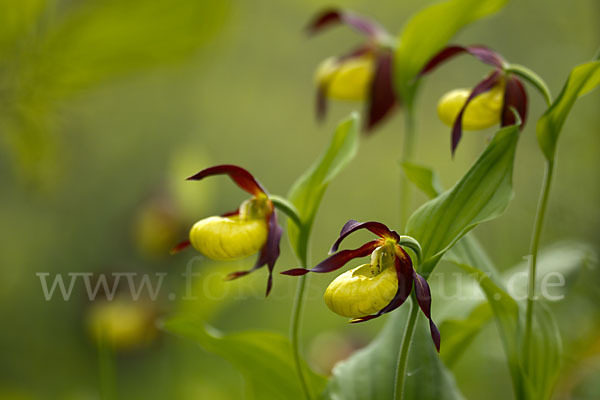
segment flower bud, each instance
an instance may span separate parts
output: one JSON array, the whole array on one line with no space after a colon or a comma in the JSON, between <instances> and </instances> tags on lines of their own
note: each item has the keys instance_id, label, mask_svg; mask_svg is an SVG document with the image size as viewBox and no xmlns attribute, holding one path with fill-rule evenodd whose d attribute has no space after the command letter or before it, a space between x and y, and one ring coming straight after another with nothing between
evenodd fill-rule
<instances>
[{"instance_id":1,"label":"flower bud","mask_svg":"<svg viewBox=\"0 0 600 400\"><path fill-rule=\"evenodd\" d=\"M326 95L331 98L339 100L361 101L367 97L373 76L374 68L374 60L371 54L367 54L362 56L341 61L335 58L329 58L323 61L318 67L315 78L318 85L324 88Z\"/></svg>"},{"instance_id":2,"label":"flower bud","mask_svg":"<svg viewBox=\"0 0 600 400\"><path fill-rule=\"evenodd\" d=\"M377 312L389 304L394 297L398 289L398 282L395 269L392 267L387 267L377 274L374 273L371 264L365 264L339 275L328 287L324 295L324 299L328 307L334 312L342 316L352 318L360 318Z\"/></svg>"},{"instance_id":3,"label":"flower bud","mask_svg":"<svg viewBox=\"0 0 600 400\"><path fill-rule=\"evenodd\" d=\"M246 257L256 253L265 245L268 234L267 221L263 218L256 219L252 218L242 218L240 214L232 216L222 217L213 216L199 221L191 228L189 237L193 247L205 256L214 260L232 260Z\"/></svg>"},{"instance_id":4,"label":"flower bud","mask_svg":"<svg viewBox=\"0 0 600 400\"><path fill-rule=\"evenodd\" d=\"M468 103L462 119L462 128L465 130L481 130L490 127L499 123L503 105L503 100L504 84L498 84L488 91L478 95ZM445 94L439 101L437 110L439 118L447 125L452 127L460 111L464 105L471 92L469 89L456 89Z\"/></svg>"}]
</instances>

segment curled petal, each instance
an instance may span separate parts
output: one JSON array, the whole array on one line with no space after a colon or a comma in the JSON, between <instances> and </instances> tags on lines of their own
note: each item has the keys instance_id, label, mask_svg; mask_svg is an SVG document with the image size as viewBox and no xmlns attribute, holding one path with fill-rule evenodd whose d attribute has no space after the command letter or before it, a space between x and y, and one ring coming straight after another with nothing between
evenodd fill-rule
<instances>
[{"instance_id":1,"label":"curled petal","mask_svg":"<svg viewBox=\"0 0 600 400\"><path fill-rule=\"evenodd\" d=\"M324 121L327 111L327 93L326 95L327 88L325 84L321 84L317 86L316 99L316 117L318 122Z\"/></svg>"},{"instance_id":2,"label":"curled petal","mask_svg":"<svg viewBox=\"0 0 600 400\"><path fill-rule=\"evenodd\" d=\"M191 245L191 243L189 240L185 240L179 243L170 250L170 254L172 255L177 253L183 250Z\"/></svg>"},{"instance_id":3,"label":"curled petal","mask_svg":"<svg viewBox=\"0 0 600 400\"><path fill-rule=\"evenodd\" d=\"M451 141L451 149L453 156L457 146L462 136L462 119L465 111L469 103L477 96L490 90L500 81L502 73L498 70L495 70L483 80L476 85L471 92L457 116L453 125Z\"/></svg>"},{"instance_id":4,"label":"curled petal","mask_svg":"<svg viewBox=\"0 0 600 400\"><path fill-rule=\"evenodd\" d=\"M415 286L415 292L418 304L422 311L429 320L430 331L432 339L438 352L440 351L440 345L441 339L439 330L431 318L431 295L430 288L425 278L423 277L413 270Z\"/></svg>"},{"instance_id":5,"label":"curled petal","mask_svg":"<svg viewBox=\"0 0 600 400\"><path fill-rule=\"evenodd\" d=\"M282 228L278 225L277 220L276 213L272 212L268 218L268 235L267 240L260 253L257 261L252 269L244 271L239 271L231 273L225 278L228 280L232 280L248 274L266 265L268 268L268 276L266 292L266 296L268 296L272 288L272 276L275 263L280 254L280 241L282 233Z\"/></svg>"},{"instance_id":6,"label":"curled petal","mask_svg":"<svg viewBox=\"0 0 600 400\"><path fill-rule=\"evenodd\" d=\"M243 190L255 196L259 194L266 194L265 190L247 170L235 165L226 164L212 167L205 169L186 179L199 181L209 176L226 174Z\"/></svg>"},{"instance_id":7,"label":"curled petal","mask_svg":"<svg viewBox=\"0 0 600 400\"><path fill-rule=\"evenodd\" d=\"M379 245L379 240L375 240L365 244L358 249L341 251L329 257L311 269L297 268L281 272L285 275L296 276L304 275L309 272L324 273L330 272L340 268L353 259L366 256L372 253L375 248Z\"/></svg>"},{"instance_id":8,"label":"curled petal","mask_svg":"<svg viewBox=\"0 0 600 400\"><path fill-rule=\"evenodd\" d=\"M443 49L430 59L430 60L421 71L420 76L425 75L433 70L443 63L458 55L465 53L469 54L477 58L484 63L500 69L504 66L504 61L501 55L484 46L475 45L473 46L460 46L452 45L454 46L449 46Z\"/></svg>"},{"instance_id":9,"label":"curled petal","mask_svg":"<svg viewBox=\"0 0 600 400\"><path fill-rule=\"evenodd\" d=\"M344 24L349 26L361 33L373 38L383 34L385 32L383 28L373 21L351 12L337 9L328 9L317 15L308 25L307 30L309 34L314 34L319 32L325 28L331 26L338 24Z\"/></svg>"},{"instance_id":10,"label":"curled petal","mask_svg":"<svg viewBox=\"0 0 600 400\"><path fill-rule=\"evenodd\" d=\"M383 238L389 238L393 239L397 241L400 238L397 232L390 230L387 226L382 223L372 221L362 223L355 220L349 220L343 227L338 238L330 250L330 254L337 251L341 243L347 236L356 231L362 229L367 229L376 235Z\"/></svg>"},{"instance_id":11,"label":"curled petal","mask_svg":"<svg viewBox=\"0 0 600 400\"><path fill-rule=\"evenodd\" d=\"M393 56L388 50L380 53L375 60L375 69L368 100L367 109L366 130L370 131L388 115L393 109L396 104L396 97L394 91L392 77L393 70L392 69Z\"/></svg>"},{"instance_id":12,"label":"curled petal","mask_svg":"<svg viewBox=\"0 0 600 400\"><path fill-rule=\"evenodd\" d=\"M349 322L353 323L357 323L380 317L382 315L390 312L401 306L406 300L412 291L413 281L413 274L414 270L412 266L412 262L410 258L403 249L399 249L395 260L395 268L398 281L398 288L394 297L389 304L375 314L354 319Z\"/></svg>"},{"instance_id":13,"label":"curled petal","mask_svg":"<svg viewBox=\"0 0 600 400\"><path fill-rule=\"evenodd\" d=\"M516 123L515 116L510 108L515 108L521 120L521 129L524 127L527 115L528 103L527 93L521 81L516 76L512 76L507 78L504 96L504 101L501 119L501 126L508 126Z\"/></svg>"}]
</instances>

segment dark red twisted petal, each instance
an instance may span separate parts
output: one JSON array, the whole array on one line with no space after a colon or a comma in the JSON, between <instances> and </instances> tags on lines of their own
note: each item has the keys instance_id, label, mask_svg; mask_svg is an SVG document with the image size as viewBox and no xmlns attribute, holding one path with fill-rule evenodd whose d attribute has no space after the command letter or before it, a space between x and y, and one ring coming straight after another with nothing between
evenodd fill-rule
<instances>
[{"instance_id":1,"label":"dark red twisted petal","mask_svg":"<svg viewBox=\"0 0 600 400\"><path fill-rule=\"evenodd\" d=\"M324 11L320 13L308 24L307 28L308 34L315 34L328 27L340 24L344 24L350 26L360 33L364 34L371 38L373 38L384 33L385 32L383 28L375 22L362 16L351 12L333 8Z\"/></svg>"},{"instance_id":2,"label":"dark red twisted petal","mask_svg":"<svg viewBox=\"0 0 600 400\"><path fill-rule=\"evenodd\" d=\"M463 115L469 103L477 96L490 90L500 81L502 73L498 70L494 70L493 72L475 86L471 92L456 118L452 129L451 144L451 151L453 156L457 146L462 136L462 121Z\"/></svg>"},{"instance_id":3,"label":"dark red twisted petal","mask_svg":"<svg viewBox=\"0 0 600 400\"><path fill-rule=\"evenodd\" d=\"M386 116L390 114L396 104L396 97L394 91L392 78L393 70L393 54L389 51L383 51L375 58L374 75L371 84L370 91L367 103L367 116L365 128L367 132L372 131L374 127L380 123Z\"/></svg>"},{"instance_id":4,"label":"dark red twisted petal","mask_svg":"<svg viewBox=\"0 0 600 400\"><path fill-rule=\"evenodd\" d=\"M516 76L511 76L507 78L504 94L504 101L501 119L501 126L507 126L514 125L516 122L515 116L510 108L515 108L521 120L521 130L524 126L527 118L528 102L527 94L521 81Z\"/></svg>"},{"instance_id":5,"label":"dark red twisted petal","mask_svg":"<svg viewBox=\"0 0 600 400\"><path fill-rule=\"evenodd\" d=\"M418 303L422 311L429 320L430 331L432 339L438 352L440 351L440 347L441 339L439 330L431 318L431 295L430 288L425 278L423 277L413 270L415 286L415 292Z\"/></svg>"},{"instance_id":6,"label":"dark red twisted petal","mask_svg":"<svg viewBox=\"0 0 600 400\"><path fill-rule=\"evenodd\" d=\"M228 217L232 216L239 215L239 208L233 211L228 212L221 214L221 217Z\"/></svg>"},{"instance_id":7,"label":"dark red twisted petal","mask_svg":"<svg viewBox=\"0 0 600 400\"><path fill-rule=\"evenodd\" d=\"M458 55L465 53L472 55L484 63L499 69L503 68L504 61L501 55L486 47L478 45L470 46L460 46L452 45L444 48L434 56L430 60L420 72L420 76L427 74L443 63Z\"/></svg>"},{"instance_id":8,"label":"dark red twisted petal","mask_svg":"<svg viewBox=\"0 0 600 400\"><path fill-rule=\"evenodd\" d=\"M226 174L243 190L253 195L256 195L260 193L266 193L265 189L262 187L248 171L236 165L225 164L212 167L205 169L186 179L191 180L199 181L209 176Z\"/></svg>"},{"instance_id":9,"label":"dark red twisted petal","mask_svg":"<svg viewBox=\"0 0 600 400\"><path fill-rule=\"evenodd\" d=\"M304 275L309 272L324 273L330 272L340 268L353 259L370 255L379 245L379 240L375 240L362 245L360 248L352 250L343 250L329 257L321 262L311 269L297 268L281 272L285 275L296 276Z\"/></svg>"},{"instance_id":10,"label":"dark red twisted petal","mask_svg":"<svg viewBox=\"0 0 600 400\"><path fill-rule=\"evenodd\" d=\"M171 249L169 253L172 255L177 253L183 250L192 244L191 243L189 240L185 240L179 243Z\"/></svg>"},{"instance_id":11,"label":"dark red twisted petal","mask_svg":"<svg viewBox=\"0 0 600 400\"><path fill-rule=\"evenodd\" d=\"M266 291L266 296L268 296L272 288L272 276L275 263L280 254L280 241L283 229L278 225L276 213L273 211L268 218L268 235L267 240L260 253L254 267L249 270L230 273L226 278L228 280L236 279L240 277L248 274L266 265L268 268L268 277Z\"/></svg>"},{"instance_id":12,"label":"dark red twisted petal","mask_svg":"<svg viewBox=\"0 0 600 400\"><path fill-rule=\"evenodd\" d=\"M395 267L398 283L398 288L394 297L389 304L375 314L353 319L350 323L357 323L367 321L381 316L394 310L402 305L411 293L413 284L413 274L414 270L412 266L412 262L410 258L403 249L399 248L398 253L395 259Z\"/></svg>"},{"instance_id":13,"label":"dark red twisted petal","mask_svg":"<svg viewBox=\"0 0 600 400\"><path fill-rule=\"evenodd\" d=\"M395 231L391 231L387 226L381 223L373 221L367 222L362 223L355 220L350 220L345 223L342 229L338 238L331 248L330 253L331 254L337 251L341 243L347 236L356 231L362 229L367 229L378 236L384 238L391 238L399 241L399 235Z\"/></svg>"}]
</instances>

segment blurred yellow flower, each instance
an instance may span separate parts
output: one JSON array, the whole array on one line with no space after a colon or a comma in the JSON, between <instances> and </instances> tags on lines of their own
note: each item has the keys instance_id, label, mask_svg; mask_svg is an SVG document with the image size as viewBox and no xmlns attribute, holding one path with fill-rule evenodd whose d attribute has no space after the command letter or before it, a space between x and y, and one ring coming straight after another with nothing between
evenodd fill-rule
<instances>
[{"instance_id":1,"label":"blurred yellow flower","mask_svg":"<svg viewBox=\"0 0 600 400\"><path fill-rule=\"evenodd\" d=\"M462 128L465 130L482 130L493 126L499 123L503 109L504 95L504 84L498 84L490 90L475 97L467 106L463 115L462 122ZM445 94L439 101L437 110L439 118L448 126L453 127L457 117L472 92L468 89L455 89Z\"/></svg>"}]
</instances>

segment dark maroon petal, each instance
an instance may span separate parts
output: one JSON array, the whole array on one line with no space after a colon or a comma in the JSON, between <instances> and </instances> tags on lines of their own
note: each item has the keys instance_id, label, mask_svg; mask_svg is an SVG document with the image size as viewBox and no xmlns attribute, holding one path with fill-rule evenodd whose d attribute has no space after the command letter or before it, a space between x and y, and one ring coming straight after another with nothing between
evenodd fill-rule
<instances>
[{"instance_id":1,"label":"dark maroon petal","mask_svg":"<svg viewBox=\"0 0 600 400\"><path fill-rule=\"evenodd\" d=\"M481 61L496 68L502 68L504 63L503 59L499 54L484 46L475 45L473 46L454 46L449 46L443 49L430 59L430 60L420 72L421 76L430 72L443 63L458 55L465 53L469 54L477 58Z\"/></svg>"},{"instance_id":2,"label":"dark maroon petal","mask_svg":"<svg viewBox=\"0 0 600 400\"><path fill-rule=\"evenodd\" d=\"M308 25L307 30L310 34L315 34L328 27L339 24L344 24L348 25L356 30L360 33L364 34L370 37L375 37L384 33L385 31L378 24L371 20L351 12L337 9L328 9L317 15Z\"/></svg>"},{"instance_id":3,"label":"dark maroon petal","mask_svg":"<svg viewBox=\"0 0 600 400\"><path fill-rule=\"evenodd\" d=\"M322 122L325 118L327 111L327 93L326 95L327 88L326 86L321 84L322 85L318 85L316 95L316 118L318 122Z\"/></svg>"},{"instance_id":4,"label":"dark maroon petal","mask_svg":"<svg viewBox=\"0 0 600 400\"><path fill-rule=\"evenodd\" d=\"M366 132L370 131L386 117L393 109L396 104L396 97L394 91L392 77L392 68L393 58L390 51L383 51L377 57L375 61L374 74L371 84L367 107Z\"/></svg>"},{"instance_id":5,"label":"dark maroon petal","mask_svg":"<svg viewBox=\"0 0 600 400\"><path fill-rule=\"evenodd\" d=\"M415 286L415 292L418 304L422 311L429 320L430 330L431 336L438 352L440 351L440 341L441 343L440 333L437 327L431 317L431 295L430 288L425 278L423 277L413 270Z\"/></svg>"},{"instance_id":6,"label":"dark maroon petal","mask_svg":"<svg viewBox=\"0 0 600 400\"><path fill-rule=\"evenodd\" d=\"M199 181L209 176L226 174L243 190L253 195L256 195L260 193L266 193L265 189L262 187L248 171L238 166L226 164L212 167L205 169L186 179L191 180Z\"/></svg>"},{"instance_id":7,"label":"dark maroon petal","mask_svg":"<svg viewBox=\"0 0 600 400\"><path fill-rule=\"evenodd\" d=\"M282 228L278 225L277 220L276 213L272 212L268 219L268 234L267 241L263 247L253 268L245 271L237 271L229 274L225 279L230 280L235 279L248 274L266 265L268 268L268 277L266 291L266 296L268 296L272 288L272 276L275 263L280 254L280 241L282 233Z\"/></svg>"},{"instance_id":8,"label":"dark maroon petal","mask_svg":"<svg viewBox=\"0 0 600 400\"><path fill-rule=\"evenodd\" d=\"M511 76L507 78L504 94L504 101L502 113L501 124L503 126L508 126L516 124L515 116L510 108L515 108L521 120L521 130L524 126L527 118L528 102L527 94L521 81L516 76Z\"/></svg>"},{"instance_id":9,"label":"dark maroon petal","mask_svg":"<svg viewBox=\"0 0 600 400\"><path fill-rule=\"evenodd\" d=\"M177 253L183 250L189 246L190 246L191 242L189 240L185 240L179 243L170 250L170 254L172 255Z\"/></svg>"},{"instance_id":10,"label":"dark maroon petal","mask_svg":"<svg viewBox=\"0 0 600 400\"><path fill-rule=\"evenodd\" d=\"M232 216L239 215L239 209L236 209L236 210L224 213L225 214L221 214L221 217L228 217Z\"/></svg>"},{"instance_id":11,"label":"dark maroon petal","mask_svg":"<svg viewBox=\"0 0 600 400\"><path fill-rule=\"evenodd\" d=\"M398 288L396 294L389 304L375 314L353 319L350 323L357 323L366 321L373 319L390 312L401 306L406 300L412 291L413 281L413 273L412 262L409 256L402 249L398 249L399 253L395 260L395 266L398 282Z\"/></svg>"},{"instance_id":12,"label":"dark maroon petal","mask_svg":"<svg viewBox=\"0 0 600 400\"><path fill-rule=\"evenodd\" d=\"M343 227L338 238L332 247L329 253L331 254L337 251L341 243L347 236L356 231L362 229L367 229L378 236L384 238L388 237L399 241L399 235L395 231L391 231L387 226L381 223L372 221L362 223L355 220L349 220Z\"/></svg>"},{"instance_id":13,"label":"dark maroon petal","mask_svg":"<svg viewBox=\"0 0 600 400\"><path fill-rule=\"evenodd\" d=\"M475 97L492 89L501 79L501 73L499 70L495 70L483 80L476 85L471 92L456 118L452 129L451 146L452 155L454 155L457 146L462 136L462 121L463 115L468 105Z\"/></svg>"},{"instance_id":14,"label":"dark maroon petal","mask_svg":"<svg viewBox=\"0 0 600 400\"><path fill-rule=\"evenodd\" d=\"M339 269L353 259L370 255L379 244L379 240L375 240L362 245L360 248L352 250L343 250L329 257L311 269L297 268L281 272L285 275L295 276L304 275L309 272L324 273L330 272Z\"/></svg>"}]
</instances>

